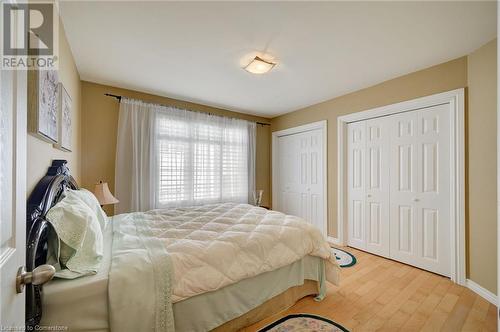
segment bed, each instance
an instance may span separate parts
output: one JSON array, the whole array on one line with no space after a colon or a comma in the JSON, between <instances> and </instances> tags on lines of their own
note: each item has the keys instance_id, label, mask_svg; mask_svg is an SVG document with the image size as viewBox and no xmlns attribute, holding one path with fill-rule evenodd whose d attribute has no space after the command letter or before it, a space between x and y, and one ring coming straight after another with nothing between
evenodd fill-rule
<instances>
[{"instance_id":1,"label":"bed","mask_svg":"<svg viewBox=\"0 0 500 332\"><path fill-rule=\"evenodd\" d=\"M103 232L104 256L96 274L71 280L55 279L43 286L30 286L27 290L27 325L66 326L72 331L138 331L147 330L206 331L210 330L235 331L289 307L304 296L315 295L319 302L326 294L326 281L338 282L340 270L325 241L310 225L294 217L244 204L225 203L191 208L160 210L119 215L111 218ZM65 188L78 189L77 185L69 173L65 161L55 161L46 176L40 182L28 201L28 237L27 266L29 270L45 262L48 249L47 239L52 227L44 218L48 210L60 200Z\"/></svg>"}]
</instances>

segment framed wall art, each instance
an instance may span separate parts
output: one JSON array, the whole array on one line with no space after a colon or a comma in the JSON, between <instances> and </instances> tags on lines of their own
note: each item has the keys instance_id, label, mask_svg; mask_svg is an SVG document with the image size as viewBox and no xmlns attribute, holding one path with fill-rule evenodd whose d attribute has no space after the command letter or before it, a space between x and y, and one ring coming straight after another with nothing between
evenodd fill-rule
<instances>
[{"instance_id":1,"label":"framed wall art","mask_svg":"<svg viewBox=\"0 0 500 332\"><path fill-rule=\"evenodd\" d=\"M58 143L58 137L58 73L54 70L30 70L28 76L28 105L29 111L28 126L29 132L39 138L51 143Z\"/></svg>"},{"instance_id":2,"label":"framed wall art","mask_svg":"<svg viewBox=\"0 0 500 332\"><path fill-rule=\"evenodd\" d=\"M72 101L70 96L62 83L59 83L58 90L58 134L58 142L54 144L55 147L64 151L71 151L72 145Z\"/></svg>"}]
</instances>

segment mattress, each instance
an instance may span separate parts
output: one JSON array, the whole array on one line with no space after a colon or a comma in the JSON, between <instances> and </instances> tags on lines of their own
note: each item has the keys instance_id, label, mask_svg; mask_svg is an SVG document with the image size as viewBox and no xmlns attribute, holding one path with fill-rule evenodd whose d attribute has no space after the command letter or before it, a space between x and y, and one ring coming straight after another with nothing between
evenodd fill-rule
<instances>
[{"instance_id":1,"label":"mattress","mask_svg":"<svg viewBox=\"0 0 500 332\"><path fill-rule=\"evenodd\" d=\"M305 280L313 280L318 282L318 287L325 282L325 269L324 262L320 257L307 256L287 266L236 283L213 292L205 293L173 304L176 331L207 331L233 319L257 307L269 299L295 286L302 285ZM96 275L69 280L65 279L55 279L44 286L43 299L43 313L40 326L65 326L70 331L109 331L108 311L108 279L111 262L112 230L109 226L104 233L105 246L103 262L100 269ZM207 308L217 308L217 310L207 310ZM192 316L193 311L198 314Z\"/></svg>"}]
</instances>

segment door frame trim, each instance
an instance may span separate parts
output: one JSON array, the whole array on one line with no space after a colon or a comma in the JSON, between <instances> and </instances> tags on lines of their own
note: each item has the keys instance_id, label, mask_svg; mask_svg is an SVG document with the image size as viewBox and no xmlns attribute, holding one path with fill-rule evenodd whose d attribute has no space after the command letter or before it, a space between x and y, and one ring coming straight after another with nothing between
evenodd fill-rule
<instances>
[{"instance_id":1,"label":"door frame trim","mask_svg":"<svg viewBox=\"0 0 500 332\"><path fill-rule=\"evenodd\" d=\"M450 193L451 197L450 216L452 221L450 226L451 260L450 279L461 285L466 285L466 258L465 247L466 243L465 232L465 113L464 88L454 90L363 111L338 117L337 122L338 147L337 151L338 163L338 200L337 223L337 237L332 242L342 245L346 245L347 241L347 161L346 135L347 131L347 124L368 119L412 111L443 104L450 104L450 148L452 168L450 174Z\"/></svg>"},{"instance_id":2,"label":"door frame trim","mask_svg":"<svg viewBox=\"0 0 500 332\"><path fill-rule=\"evenodd\" d=\"M323 231L326 237L328 233L328 207L327 184L327 164L328 160L327 149L327 119L315 122L278 131L272 132L272 205L277 207L278 197L278 181L277 158L278 147L277 143L279 137L291 135L309 131L319 129L322 131L323 155L323 195L324 199L323 210L324 208L323 214L324 218L322 231Z\"/></svg>"},{"instance_id":3,"label":"door frame trim","mask_svg":"<svg viewBox=\"0 0 500 332\"><path fill-rule=\"evenodd\" d=\"M25 293L16 293L15 284L16 271L20 266L24 266L26 261L26 212L27 184L27 101L28 97L27 70L12 70L12 77L7 78L12 84L12 99L7 108L11 110L12 117L11 122L12 126L11 139L12 147L12 190L11 211L14 226L12 230L9 247L0 257L0 269L6 277L4 282L7 287L3 288L2 298L9 299L0 305L0 325L8 321L10 326L25 326L25 320L24 312L25 306ZM21 32L17 27L13 32L17 41ZM4 305L13 306L14 310L6 311ZM9 3L13 5L19 4L19 0L10 0ZM0 80L3 80L2 75L0 73Z\"/></svg>"}]
</instances>

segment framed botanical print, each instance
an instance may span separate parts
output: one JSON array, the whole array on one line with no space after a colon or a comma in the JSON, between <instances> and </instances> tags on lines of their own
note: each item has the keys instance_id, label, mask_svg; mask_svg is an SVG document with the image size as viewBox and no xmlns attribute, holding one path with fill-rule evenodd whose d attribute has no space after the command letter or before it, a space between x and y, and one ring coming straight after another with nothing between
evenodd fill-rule
<instances>
[{"instance_id":1,"label":"framed botanical print","mask_svg":"<svg viewBox=\"0 0 500 332\"><path fill-rule=\"evenodd\" d=\"M58 137L58 73L54 70L30 70L28 74L28 103L29 111L28 126L29 132L39 138L51 143L58 143Z\"/></svg>"},{"instance_id":2,"label":"framed botanical print","mask_svg":"<svg viewBox=\"0 0 500 332\"><path fill-rule=\"evenodd\" d=\"M72 144L72 101L70 96L62 83L59 83L58 92L58 124L59 122L58 131L59 135L58 142L53 145L62 150L67 151L71 151Z\"/></svg>"}]
</instances>

